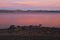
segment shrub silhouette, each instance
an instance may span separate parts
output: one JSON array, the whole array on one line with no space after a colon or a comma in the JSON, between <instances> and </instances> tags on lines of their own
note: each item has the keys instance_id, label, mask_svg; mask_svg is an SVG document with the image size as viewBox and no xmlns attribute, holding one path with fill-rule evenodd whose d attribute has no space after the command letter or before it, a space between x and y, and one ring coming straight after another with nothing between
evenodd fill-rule
<instances>
[{"instance_id":1,"label":"shrub silhouette","mask_svg":"<svg viewBox=\"0 0 60 40\"><path fill-rule=\"evenodd\" d=\"M39 27L43 26L41 25L43 24L39 24Z\"/></svg>"},{"instance_id":2,"label":"shrub silhouette","mask_svg":"<svg viewBox=\"0 0 60 40\"><path fill-rule=\"evenodd\" d=\"M17 28L20 28L20 26L17 26Z\"/></svg>"},{"instance_id":3,"label":"shrub silhouette","mask_svg":"<svg viewBox=\"0 0 60 40\"><path fill-rule=\"evenodd\" d=\"M8 27L10 33L14 32L15 28L16 29L15 25L10 25L9 29Z\"/></svg>"},{"instance_id":4,"label":"shrub silhouette","mask_svg":"<svg viewBox=\"0 0 60 40\"><path fill-rule=\"evenodd\" d=\"M20 31L21 29L21 27L19 26L15 26L17 27L15 31L16 31L16 33Z\"/></svg>"}]
</instances>

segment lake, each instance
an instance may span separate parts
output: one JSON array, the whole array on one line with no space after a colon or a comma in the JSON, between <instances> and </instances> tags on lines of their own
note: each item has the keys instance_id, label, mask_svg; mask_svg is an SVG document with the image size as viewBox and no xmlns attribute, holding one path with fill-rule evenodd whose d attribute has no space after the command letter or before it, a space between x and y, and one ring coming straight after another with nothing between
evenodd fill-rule
<instances>
[{"instance_id":1,"label":"lake","mask_svg":"<svg viewBox=\"0 0 60 40\"><path fill-rule=\"evenodd\" d=\"M42 24L42 26L49 27L60 27L60 13L51 13L53 12L49 13L44 13L40 12L42 13L39 13L35 12L37 13L31 12L33 13L0 13L0 28L7 28L11 25L17 25L15 26L20 25L37 25Z\"/></svg>"}]
</instances>

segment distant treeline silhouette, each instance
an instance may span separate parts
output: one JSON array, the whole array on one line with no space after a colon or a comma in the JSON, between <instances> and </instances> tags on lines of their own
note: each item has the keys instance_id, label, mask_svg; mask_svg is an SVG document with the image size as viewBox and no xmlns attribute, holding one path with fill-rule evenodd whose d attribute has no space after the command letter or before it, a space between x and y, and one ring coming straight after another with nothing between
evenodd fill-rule
<instances>
[{"instance_id":1,"label":"distant treeline silhouette","mask_svg":"<svg viewBox=\"0 0 60 40\"><path fill-rule=\"evenodd\" d=\"M60 12L60 10L0 10L0 13L10 13L21 12Z\"/></svg>"}]
</instances>

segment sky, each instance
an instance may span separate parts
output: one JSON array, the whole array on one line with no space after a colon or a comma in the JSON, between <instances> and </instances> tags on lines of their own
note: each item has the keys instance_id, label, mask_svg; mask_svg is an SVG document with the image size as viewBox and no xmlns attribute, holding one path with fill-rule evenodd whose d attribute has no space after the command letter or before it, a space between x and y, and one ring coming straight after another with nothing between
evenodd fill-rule
<instances>
[{"instance_id":1,"label":"sky","mask_svg":"<svg viewBox=\"0 0 60 40\"><path fill-rule=\"evenodd\" d=\"M18 9L27 10L60 10L60 0L0 0L0 9L5 9L12 10L10 9L14 10Z\"/></svg>"}]
</instances>

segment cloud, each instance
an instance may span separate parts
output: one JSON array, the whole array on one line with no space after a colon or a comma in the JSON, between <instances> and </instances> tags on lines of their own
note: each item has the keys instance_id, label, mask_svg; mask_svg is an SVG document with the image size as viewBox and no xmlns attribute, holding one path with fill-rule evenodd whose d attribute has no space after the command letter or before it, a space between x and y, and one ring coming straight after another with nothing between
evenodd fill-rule
<instances>
[{"instance_id":1,"label":"cloud","mask_svg":"<svg viewBox=\"0 0 60 40\"><path fill-rule=\"evenodd\" d=\"M30 8L34 9L35 7L36 9L43 8L56 8L56 9L60 8L60 0L34 0L36 1L32 0L20 0L22 1L18 0L13 1L15 0L7 0L9 1L5 0L5 2L0 0L0 9L1 7L5 7L8 8L6 7L13 8L28 8L26 9Z\"/></svg>"}]
</instances>

